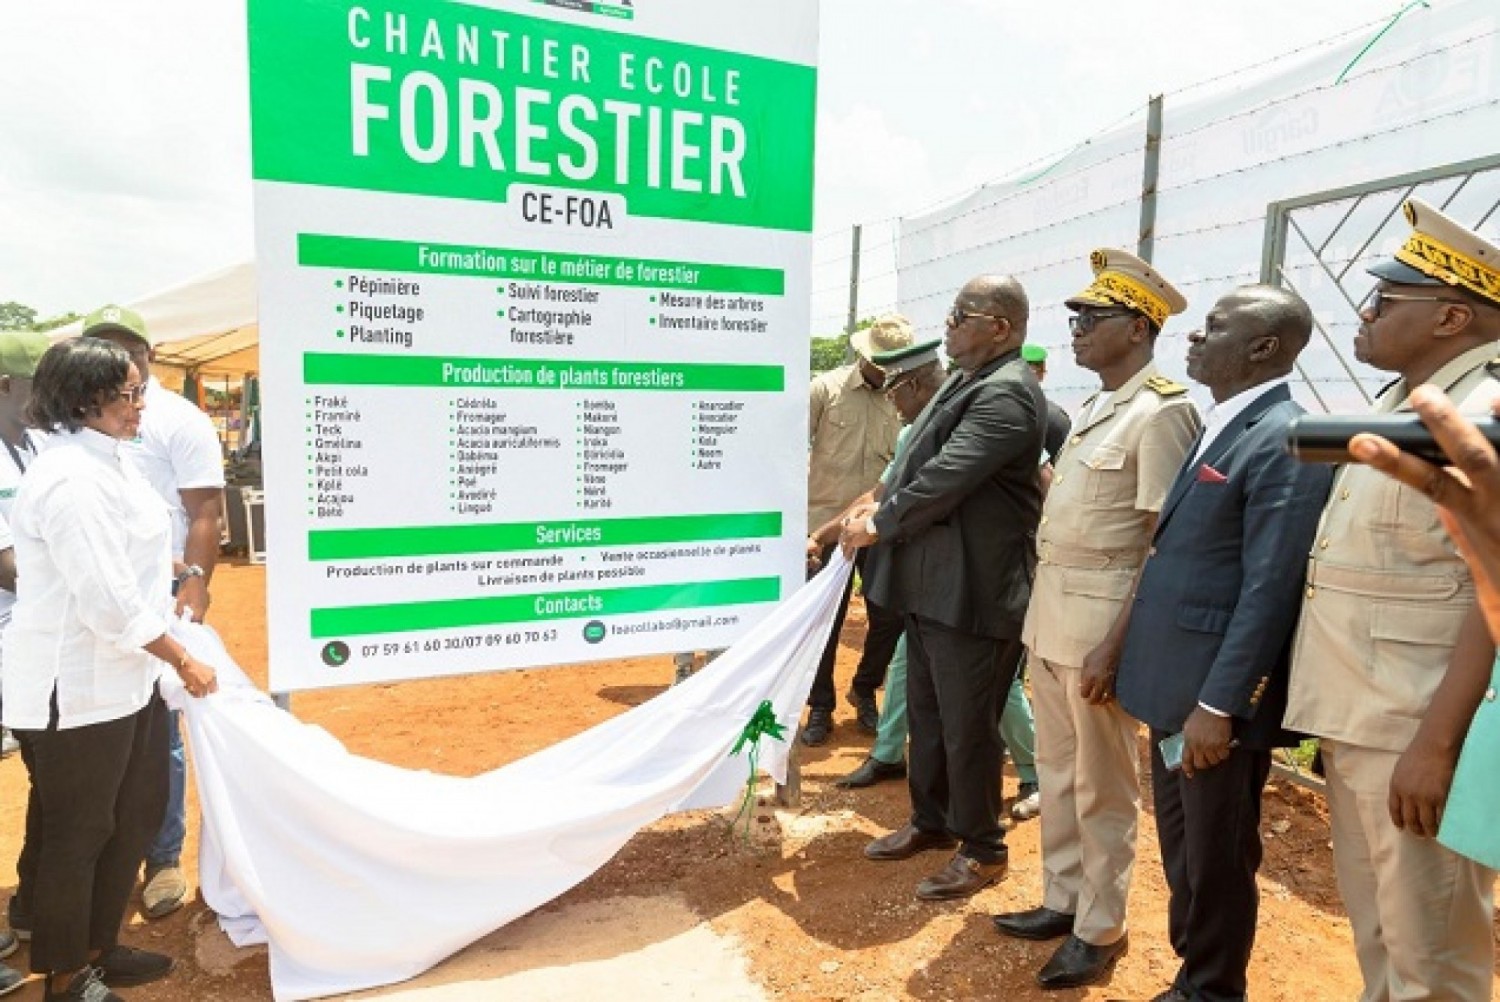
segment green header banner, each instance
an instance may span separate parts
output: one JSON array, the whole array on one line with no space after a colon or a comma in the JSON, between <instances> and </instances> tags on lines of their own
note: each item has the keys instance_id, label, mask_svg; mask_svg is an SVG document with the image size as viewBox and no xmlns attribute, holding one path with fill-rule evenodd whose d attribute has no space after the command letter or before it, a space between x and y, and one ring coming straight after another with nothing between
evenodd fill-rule
<instances>
[{"instance_id":1,"label":"green header banner","mask_svg":"<svg viewBox=\"0 0 1500 1002\"><path fill-rule=\"evenodd\" d=\"M785 273L778 269L509 248L481 247L304 233L298 235L298 263L308 266L370 271L435 274L573 284L640 287L781 296L785 291Z\"/></svg>"},{"instance_id":2,"label":"green header banner","mask_svg":"<svg viewBox=\"0 0 1500 1002\"><path fill-rule=\"evenodd\" d=\"M311 610L311 636L316 639L609 616L672 610L773 602L780 600L780 579L775 577L755 578L581 591L318 609Z\"/></svg>"},{"instance_id":3,"label":"green header banner","mask_svg":"<svg viewBox=\"0 0 1500 1002\"><path fill-rule=\"evenodd\" d=\"M687 544L751 538L778 538L783 530L780 512L762 512L633 518L360 529L315 530L308 533L309 559L317 561L489 553L654 544Z\"/></svg>"},{"instance_id":4,"label":"green header banner","mask_svg":"<svg viewBox=\"0 0 1500 1002\"><path fill-rule=\"evenodd\" d=\"M631 215L810 232L812 225L816 71L808 66L438 0L412 0L398 4L249 0L253 175L256 180L505 202L512 183L622 195Z\"/></svg>"},{"instance_id":5,"label":"green header banner","mask_svg":"<svg viewBox=\"0 0 1500 1002\"><path fill-rule=\"evenodd\" d=\"M447 387L455 389L634 390L709 392L779 392L785 388L785 371L781 366L698 363L588 361L305 353L304 358L304 383L311 385L370 385Z\"/></svg>"}]
</instances>

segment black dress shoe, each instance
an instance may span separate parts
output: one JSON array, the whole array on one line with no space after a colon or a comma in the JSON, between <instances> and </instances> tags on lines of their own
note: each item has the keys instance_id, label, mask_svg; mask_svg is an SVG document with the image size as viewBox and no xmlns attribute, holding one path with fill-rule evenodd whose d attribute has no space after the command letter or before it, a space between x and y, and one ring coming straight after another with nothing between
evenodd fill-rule
<instances>
[{"instance_id":1,"label":"black dress shoe","mask_svg":"<svg viewBox=\"0 0 1500 1002\"><path fill-rule=\"evenodd\" d=\"M835 781L835 786L846 789L867 787L882 781L901 779L907 777L907 768L904 761L895 763L887 763L868 756L861 765L848 774Z\"/></svg>"},{"instance_id":2,"label":"black dress shoe","mask_svg":"<svg viewBox=\"0 0 1500 1002\"><path fill-rule=\"evenodd\" d=\"M1056 989L1080 987L1096 983L1106 977L1116 962L1127 950L1128 935L1108 946L1093 946L1070 934L1037 975L1037 982L1043 989Z\"/></svg>"},{"instance_id":3,"label":"black dress shoe","mask_svg":"<svg viewBox=\"0 0 1500 1002\"><path fill-rule=\"evenodd\" d=\"M1072 933L1076 916L1042 906L1026 911L1000 914L993 916L993 922L1000 933L1017 938L1040 941L1054 939Z\"/></svg>"},{"instance_id":4,"label":"black dress shoe","mask_svg":"<svg viewBox=\"0 0 1500 1002\"><path fill-rule=\"evenodd\" d=\"M871 841L865 848L864 854L868 859L882 861L896 861L908 859L923 851L952 848L958 841L946 832L930 832L919 829L908 823L896 831Z\"/></svg>"},{"instance_id":5,"label":"black dress shoe","mask_svg":"<svg viewBox=\"0 0 1500 1002\"><path fill-rule=\"evenodd\" d=\"M809 711L807 722L802 728L800 739L803 744L812 747L821 746L828 741L833 725L831 710L814 709Z\"/></svg>"},{"instance_id":6,"label":"black dress shoe","mask_svg":"<svg viewBox=\"0 0 1500 1002\"><path fill-rule=\"evenodd\" d=\"M859 729L872 735L878 732L880 715L876 700L873 694L865 695L859 693L852 688L846 694L846 699L856 708L856 718Z\"/></svg>"}]
</instances>

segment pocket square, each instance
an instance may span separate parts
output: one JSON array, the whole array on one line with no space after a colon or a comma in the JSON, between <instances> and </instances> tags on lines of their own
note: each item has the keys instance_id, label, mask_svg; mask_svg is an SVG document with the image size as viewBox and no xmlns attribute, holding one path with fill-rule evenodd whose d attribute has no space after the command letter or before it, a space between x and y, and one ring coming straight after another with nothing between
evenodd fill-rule
<instances>
[{"instance_id":1,"label":"pocket square","mask_svg":"<svg viewBox=\"0 0 1500 1002\"><path fill-rule=\"evenodd\" d=\"M1196 481L1202 483L1226 483L1228 478L1225 475L1206 463L1199 465L1196 477Z\"/></svg>"}]
</instances>

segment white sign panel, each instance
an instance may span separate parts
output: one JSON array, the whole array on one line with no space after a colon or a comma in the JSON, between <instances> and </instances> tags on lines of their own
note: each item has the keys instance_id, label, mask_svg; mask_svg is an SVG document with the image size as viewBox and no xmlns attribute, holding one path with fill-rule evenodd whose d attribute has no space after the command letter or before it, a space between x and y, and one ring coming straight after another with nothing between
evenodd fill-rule
<instances>
[{"instance_id":1,"label":"white sign panel","mask_svg":"<svg viewBox=\"0 0 1500 1002\"><path fill-rule=\"evenodd\" d=\"M677 0L353 4L310 0L250 0L250 55L262 346L272 687L277 691L726 646L801 584L805 527L807 345L817 9L802 0L736 5Z\"/></svg>"}]
</instances>

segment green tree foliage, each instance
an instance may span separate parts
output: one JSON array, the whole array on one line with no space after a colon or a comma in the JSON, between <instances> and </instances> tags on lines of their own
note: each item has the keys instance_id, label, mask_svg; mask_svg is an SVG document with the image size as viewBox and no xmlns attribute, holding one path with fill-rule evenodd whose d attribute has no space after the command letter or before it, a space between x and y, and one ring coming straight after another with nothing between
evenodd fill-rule
<instances>
[{"instance_id":1,"label":"green tree foliage","mask_svg":"<svg viewBox=\"0 0 1500 1002\"><path fill-rule=\"evenodd\" d=\"M78 320L82 319L83 315L77 312L69 311L69 312L44 320L34 322L32 329L39 332L49 331L66 325Z\"/></svg>"},{"instance_id":2,"label":"green tree foliage","mask_svg":"<svg viewBox=\"0 0 1500 1002\"><path fill-rule=\"evenodd\" d=\"M842 334L823 336L814 336L810 339L811 373L815 375L832 369L844 364L848 357L848 334ZM875 317L866 317L856 322L855 331L863 330L873 325Z\"/></svg>"},{"instance_id":3,"label":"green tree foliage","mask_svg":"<svg viewBox=\"0 0 1500 1002\"><path fill-rule=\"evenodd\" d=\"M10 302L0 303L0 330L31 330L36 318L36 310L17 302Z\"/></svg>"},{"instance_id":4,"label":"green tree foliage","mask_svg":"<svg viewBox=\"0 0 1500 1002\"><path fill-rule=\"evenodd\" d=\"M45 332L65 325L81 318L82 314L71 311L52 318L37 320L38 315L35 309L20 303L12 301L0 303L0 330Z\"/></svg>"}]
</instances>

